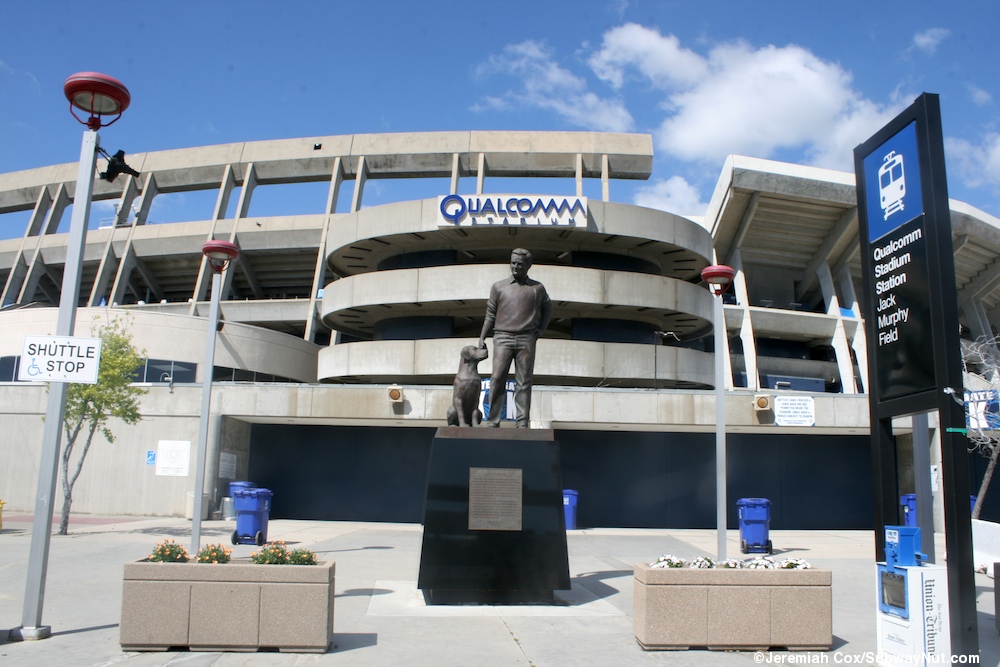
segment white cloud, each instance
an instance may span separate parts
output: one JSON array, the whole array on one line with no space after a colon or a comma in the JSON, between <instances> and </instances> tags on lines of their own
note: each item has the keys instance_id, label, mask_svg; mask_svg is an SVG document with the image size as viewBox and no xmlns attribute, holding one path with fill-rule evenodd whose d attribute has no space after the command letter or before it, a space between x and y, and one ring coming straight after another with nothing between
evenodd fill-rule
<instances>
[{"instance_id":1,"label":"white cloud","mask_svg":"<svg viewBox=\"0 0 1000 667\"><path fill-rule=\"evenodd\" d=\"M588 90L586 81L556 63L548 49L536 42L527 41L506 46L501 54L493 55L476 69L477 76L482 77L504 74L516 77L521 85L521 91L507 93L510 98L516 96L521 105L552 111L569 123L578 127L598 131L624 132L634 129L633 119L621 100L603 98ZM506 106L502 98L487 98L485 103L474 106L472 110L502 109Z\"/></svg>"},{"instance_id":2,"label":"white cloud","mask_svg":"<svg viewBox=\"0 0 1000 667\"><path fill-rule=\"evenodd\" d=\"M627 67L632 66L653 85L662 88L694 84L707 74L707 65L701 56L680 46L680 40L672 35L663 36L656 30L630 23L612 29L605 33L601 49L590 58L589 63L596 75L617 89L622 87L625 81Z\"/></svg>"},{"instance_id":3,"label":"white cloud","mask_svg":"<svg viewBox=\"0 0 1000 667\"><path fill-rule=\"evenodd\" d=\"M950 30L939 28L932 28L916 34L913 38L913 46L929 55L933 55L940 43L950 35Z\"/></svg>"},{"instance_id":4,"label":"white cloud","mask_svg":"<svg viewBox=\"0 0 1000 667\"><path fill-rule=\"evenodd\" d=\"M957 171L967 186L975 188L988 187L996 192L1000 192L1000 134L992 132L983 136L980 141L973 143L965 139L945 138L946 160L949 168Z\"/></svg>"},{"instance_id":5,"label":"white cloud","mask_svg":"<svg viewBox=\"0 0 1000 667\"><path fill-rule=\"evenodd\" d=\"M666 92L661 106L665 114L655 133L657 149L683 160L716 164L732 153L771 158L784 149L803 150L814 165L832 168L851 169L853 148L902 108L901 104L883 108L863 98L852 86L852 76L838 65L825 61L796 45L754 47L742 41L717 45L704 56L682 47L675 35L662 36L655 30L628 23L606 32L601 49L588 61L598 77L617 88L624 86L630 73Z\"/></svg>"},{"instance_id":6,"label":"white cloud","mask_svg":"<svg viewBox=\"0 0 1000 667\"><path fill-rule=\"evenodd\" d=\"M972 84L968 84L967 86L972 102L978 106L986 106L993 102L993 96L987 91Z\"/></svg>"},{"instance_id":7,"label":"white cloud","mask_svg":"<svg viewBox=\"0 0 1000 667\"><path fill-rule=\"evenodd\" d=\"M717 166L730 154L802 161L815 166L852 171L854 149L906 106L907 94L898 92L883 104L866 98L855 87L851 74L837 63L825 60L798 45L756 47L742 40L702 47L702 53L685 47L677 36L661 34L657 29L629 23L606 30L601 44L586 61L597 78L617 92L617 97L602 97L588 86L588 81L560 65L545 45L530 41L509 45L478 68L478 75L514 77L513 93L481 102L479 109L506 110L517 107L501 103L506 99L555 113L567 123L592 130L630 131L635 124L623 100L632 94L660 95L659 105L643 104L654 113L642 122L653 131L657 151L694 166ZM673 178L655 183L639 191L644 205L691 213L703 206L695 186L708 184L698 179ZM932 30L921 34L921 48L932 50L948 33Z\"/></svg>"},{"instance_id":8,"label":"white cloud","mask_svg":"<svg viewBox=\"0 0 1000 667\"><path fill-rule=\"evenodd\" d=\"M698 189L681 176L673 176L666 180L661 180L637 189L632 201L637 205L666 211L685 216L703 216L708 204L702 201Z\"/></svg>"}]
</instances>

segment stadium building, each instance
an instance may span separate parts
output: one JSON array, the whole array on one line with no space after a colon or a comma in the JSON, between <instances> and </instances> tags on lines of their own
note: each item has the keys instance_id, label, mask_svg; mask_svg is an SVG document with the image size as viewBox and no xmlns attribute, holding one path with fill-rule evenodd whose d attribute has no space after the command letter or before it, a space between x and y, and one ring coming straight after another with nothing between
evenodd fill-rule
<instances>
[{"instance_id":1,"label":"stadium building","mask_svg":"<svg viewBox=\"0 0 1000 667\"><path fill-rule=\"evenodd\" d=\"M649 135L557 132L445 132L333 136L222 145L127 156L140 175L96 182L94 200L114 202L114 216L91 226L87 235L76 333L82 337L113 317L126 321L145 362L135 380L148 389L137 426L112 425L116 442L95 441L74 493L73 511L98 514L181 515L191 508L203 374L214 375L205 494L217 509L230 481L247 479L274 491L272 517L420 522L433 431L444 424L461 348L478 340L491 284L509 274L510 250L525 246L535 255L531 275L545 285L553 301L553 321L538 344L531 418L533 427L554 429L562 449L564 486L578 490L580 526L713 527L715 522L713 297L699 279L703 267L722 262L738 270L733 290L725 297L725 400L731 528L737 526L735 498L764 496L772 501L771 528L872 528L872 503L865 326L860 307L860 263L854 174L734 156L727 160L704 218L689 218L613 200L616 181L649 178L654 160ZM72 163L0 175L0 219L9 238L0 241L0 461L0 495L14 512L33 510L46 399L45 384L18 380L24 336L54 333L77 168ZM1000 220L953 200L952 220L962 333L969 340L993 331L1000 294ZM214 369L204 368L210 274L201 246L211 238L232 241L242 254L225 273ZM202 220L157 220L155 198L180 195L206 202ZM908 420L896 428L900 493L913 492ZM294 204L294 214L254 215L254 201L275 195ZM993 490L982 518L1000 517L1000 491ZM365 192L397 192L392 203L367 204ZM986 463L972 456L975 482Z\"/></svg>"}]
</instances>

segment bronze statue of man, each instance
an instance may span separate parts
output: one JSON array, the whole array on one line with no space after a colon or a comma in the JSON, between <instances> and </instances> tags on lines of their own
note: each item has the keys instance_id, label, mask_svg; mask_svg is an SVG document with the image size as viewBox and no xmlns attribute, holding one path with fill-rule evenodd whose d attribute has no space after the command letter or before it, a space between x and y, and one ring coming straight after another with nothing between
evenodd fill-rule
<instances>
[{"instance_id":1,"label":"bronze statue of man","mask_svg":"<svg viewBox=\"0 0 1000 667\"><path fill-rule=\"evenodd\" d=\"M492 285L484 324L478 346L485 349L485 338L493 331L493 358L488 419L482 426L498 427L505 409L506 395L505 388L511 362L515 363L515 390L516 424L518 428L529 428L531 392L536 345L537 340L548 326L552 312L551 301L544 287L540 282L530 279L527 274L532 264L532 253L522 248L516 248L511 255L511 276Z\"/></svg>"}]
</instances>

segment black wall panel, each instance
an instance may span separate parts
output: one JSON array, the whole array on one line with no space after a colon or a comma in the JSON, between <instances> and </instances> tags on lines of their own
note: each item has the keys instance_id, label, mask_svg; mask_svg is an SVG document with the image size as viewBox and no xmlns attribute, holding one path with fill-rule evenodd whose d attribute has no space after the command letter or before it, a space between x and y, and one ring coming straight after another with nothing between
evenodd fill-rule
<instances>
[{"instance_id":1,"label":"black wall panel","mask_svg":"<svg viewBox=\"0 0 1000 667\"><path fill-rule=\"evenodd\" d=\"M281 425L253 425L249 464L250 480L274 492L271 517L363 521L422 522L427 466L434 428L344 427ZM636 527L715 528L715 434L573 431L561 430L556 433L562 449L564 486L579 491L577 527ZM771 529L872 529L872 490L868 436L732 434L728 438L728 526L738 528L736 501L742 497L763 497L772 500Z\"/></svg>"}]
</instances>

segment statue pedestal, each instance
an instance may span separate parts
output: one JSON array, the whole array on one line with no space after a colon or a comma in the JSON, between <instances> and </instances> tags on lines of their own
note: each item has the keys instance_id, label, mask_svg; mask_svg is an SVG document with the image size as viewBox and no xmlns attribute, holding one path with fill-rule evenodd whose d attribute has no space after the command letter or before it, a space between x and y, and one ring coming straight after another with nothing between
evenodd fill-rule
<instances>
[{"instance_id":1,"label":"statue pedestal","mask_svg":"<svg viewBox=\"0 0 1000 667\"><path fill-rule=\"evenodd\" d=\"M418 582L428 604L505 604L552 603L553 591L570 589L559 445L550 429L512 429L439 427L433 441L425 505L424 528Z\"/></svg>"}]
</instances>

